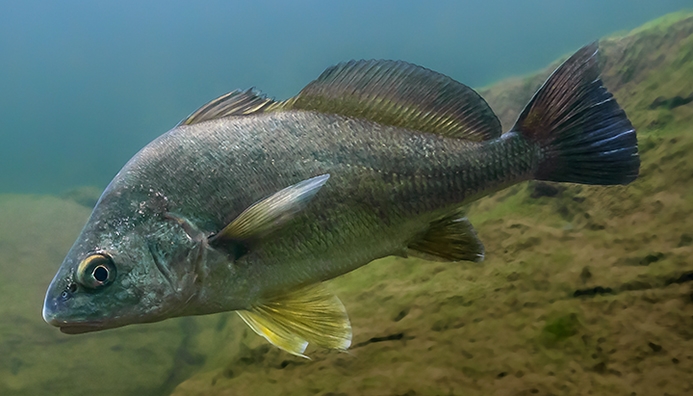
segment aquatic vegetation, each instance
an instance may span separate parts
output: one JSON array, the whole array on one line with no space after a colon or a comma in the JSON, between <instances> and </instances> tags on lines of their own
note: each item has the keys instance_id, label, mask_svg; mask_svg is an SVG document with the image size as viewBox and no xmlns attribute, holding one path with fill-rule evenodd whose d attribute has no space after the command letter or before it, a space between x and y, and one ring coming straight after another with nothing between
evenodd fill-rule
<instances>
[{"instance_id":1,"label":"aquatic vegetation","mask_svg":"<svg viewBox=\"0 0 693 396\"><path fill-rule=\"evenodd\" d=\"M579 321L576 314L562 315L547 322L542 330L547 339L548 343L552 343L564 340L579 333Z\"/></svg>"}]
</instances>

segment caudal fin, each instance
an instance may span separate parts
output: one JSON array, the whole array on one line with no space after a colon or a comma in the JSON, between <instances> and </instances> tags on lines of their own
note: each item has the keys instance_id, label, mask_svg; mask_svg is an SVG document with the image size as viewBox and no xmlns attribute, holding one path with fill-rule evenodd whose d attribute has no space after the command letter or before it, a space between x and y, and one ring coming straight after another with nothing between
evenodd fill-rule
<instances>
[{"instance_id":1,"label":"caudal fin","mask_svg":"<svg viewBox=\"0 0 693 396\"><path fill-rule=\"evenodd\" d=\"M556 69L525 107L512 130L539 144L541 148L541 158L535 178L541 180L607 185L627 184L637 178L640 164L635 130L624 112L610 93L603 87L597 58L598 46L594 43L582 48Z\"/></svg>"}]
</instances>

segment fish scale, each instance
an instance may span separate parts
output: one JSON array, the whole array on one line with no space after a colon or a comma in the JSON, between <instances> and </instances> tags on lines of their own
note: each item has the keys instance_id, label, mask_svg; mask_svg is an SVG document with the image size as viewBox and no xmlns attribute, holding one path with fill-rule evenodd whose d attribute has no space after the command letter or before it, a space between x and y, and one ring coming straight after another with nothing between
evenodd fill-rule
<instances>
[{"instance_id":1,"label":"fish scale","mask_svg":"<svg viewBox=\"0 0 693 396\"><path fill-rule=\"evenodd\" d=\"M388 227L412 229L409 234L397 233L397 244L402 244L424 230L433 219L454 211L468 197L490 192L528 176L532 172L531 162L524 159L532 154L529 143L525 145L529 152L511 156L521 137L509 136L496 141L473 143L431 135L416 135L415 140L408 137L416 133L391 127L371 128L368 121L345 120L336 116L300 111L246 117L241 121L254 126L254 144L261 145L267 158L276 157L275 153L297 150L303 155L327 159L338 146L341 151L329 162L311 162L306 165L279 158L272 168L253 160L236 172L244 177L224 186L214 179L191 178L198 186L200 196L189 197L190 188L176 188L174 178L163 178L173 184L159 187L162 191L174 191L167 195L173 212L211 213L219 227L238 215L242 209L233 212L225 205L210 207L203 198L209 189L232 196L234 186L248 184L250 180L261 180L268 191L274 191L317 174L330 173L330 181L296 220L297 224L320 224L317 214L334 211L335 202L340 202L339 196L346 194L365 205L382 209L378 214L389 219ZM351 227L350 221L367 217L360 211L351 209L350 216L329 219L330 228L302 228L298 225L287 227L284 233L302 235L307 241L333 233L344 235L343 230ZM280 233L272 242L278 246L287 246L286 250L277 253L287 269L303 268L303 264L322 257L307 255L303 248L289 248L294 242L282 243ZM365 240L383 234L386 228L375 222L360 229L369 231L360 238L339 241L346 249L364 251ZM206 139L210 144L204 150L213 150L219 143L218 134L227 136L228 130L224 125L232 120L222 120L216 130L209 125L198 125L205 128L198 139ZM287 147L284 143L296 133L290 129L295 125L311 125L301 129L301 135L311 136L311 140ZM320 281L353 268L337 264L337 270L326 273L321 271L306 280ZM367 261L390 254L382 240L370 254L362 253ZM186 199L200 204L181 211L174 203ZM195 154L188 152L187 156L174 156L177 163L199 160ZM382 174L398 174L397 184L384 184ZM239 203L238 208L245 208L267 193L261 191L258 196ZM428 161L420 161L422 145L432 152ZM510 162L504 170L495 159L503 157ZM373 179L373 189L357 182ZM276 278L283 280L291 278L282 271ZM343 145L341 140L360 143L351 146ZM329 133L330 128L340 130L338 135ZM350 261L350 266L357 267L362 263ZM253 152L253 148L247 145L242 149ZM174 134L163 139L179 139ZM204 172L206 168L198 165L198 171ZM178 196L178 191L185 192L186 197ZM152 167L158 174L162 167ZM300 265L288 265L296 260ZM279 284L275 289L281 289L285 285ZM219 175L228 181L228 175Z\"/></svg>"}]
</instances>

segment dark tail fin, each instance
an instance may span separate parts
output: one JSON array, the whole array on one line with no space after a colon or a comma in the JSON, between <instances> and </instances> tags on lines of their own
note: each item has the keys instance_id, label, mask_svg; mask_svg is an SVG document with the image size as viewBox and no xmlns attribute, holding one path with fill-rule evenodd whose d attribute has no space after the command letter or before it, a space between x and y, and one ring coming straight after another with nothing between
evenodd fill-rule
<instances>
[{"instance_id":1,"label":"dark tail fin","mask_svg":"<svg viewBox=\"0 0 693 396\"><path fill-rule=\"evenodd\" d=\"M535 178L541 180L608 185L629 183L637 178L640 164L635 130L624 112L613 97L602 85L597 56L598 46L594 43L582 48L556 69L523 110L512 130L541 145L541 158Z\"/></svg>"}]
</instances>

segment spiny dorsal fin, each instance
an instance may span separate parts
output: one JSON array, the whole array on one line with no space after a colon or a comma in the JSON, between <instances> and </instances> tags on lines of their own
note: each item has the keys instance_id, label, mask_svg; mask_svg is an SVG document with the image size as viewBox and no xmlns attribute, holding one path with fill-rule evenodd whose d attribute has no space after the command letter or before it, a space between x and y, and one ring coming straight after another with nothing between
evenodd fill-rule
<instances>
[{"instance_id":1,"label":"spiny dorsal fin","mask_svg":"<svg viewBox=\"0 0 693 396\"><path fill-rule=\"evenodd\" d=\"M484 247L482 243L478 238L474 229L470 222L457 212L454 216L447 217L432 223L426 233L420 238L410 243L408 247L411 254L428 260L439 261L458 261L462 260L478 262L484 260Z\"/></svg>"},{"instance_id":2,"label":"spiny dorsal fin","mask_svg":"<svg viewBox=\"0 0 693 396\"><path fill-rule=\"evenodd\" d=\"M300 182L285 188L261 200L250 206L218 233L209 239L209 244L214 247L225 251L236 260L247 251L249 243L270 234L283 226L311 200L327 181L330 175L324 174Z\"/></svg>"},{"instance_id":3,"label":"spiny dorsal fin","mask_svg":"<svg viewBox=\"0 0 693 396\"><path fill-rule=\"evenodd\" d=\"M352 332L351 327L345 308L339 299L327 291L322 285L317 284L292 291L264 301L246 310L237 312L242 319L249 325L251 329L274 345L292 354L307 358L303 353L309 343L314 343L319 346L332 349L345 350L351 345Z\"/></svg>"},{"instance_id":4,"label":"spiny dorsal fin","mask_svg":"<svg viewBox=\"0 0 693 396\"><path fill-rule=\"evenodd\" d=\"M178 125L189 125L230 116L240 116L260 113L265 111L277 102L249 89L245 91L234 91L221 96L215 99L201 107L179 123Z\"/></svg>"},{"instance_id":5,"label":"spiny dorsal fin","mask_svg":"<svg viewBox=\"0 0 693 396\"><path fill-rule=\"evenodd\" d=\"M498 119L485 101L472 89L444 75L416 65L401 61L377 60L363 60L344 63L328 68L314 81L309 84L295 97L280 104L283 109L311 110L371 120L379 123L446 136L478 141L492 139L501 135L501 126Z\"/></svg>"}]
</instances>

